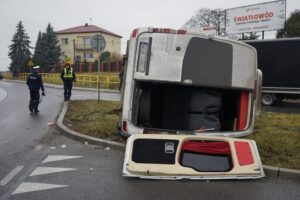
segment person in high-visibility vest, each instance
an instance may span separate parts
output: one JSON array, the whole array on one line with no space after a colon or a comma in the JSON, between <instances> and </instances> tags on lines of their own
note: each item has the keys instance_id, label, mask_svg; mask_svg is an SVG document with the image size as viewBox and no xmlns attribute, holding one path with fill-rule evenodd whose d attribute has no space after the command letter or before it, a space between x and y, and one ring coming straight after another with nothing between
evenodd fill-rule
<instances>
[{"instance_id":1,"label":"person in high-visibility vest","mask_svg":"<svg viewBox=\"0 0 300 200\"><path fill-rule=\"evenodd\" d=\"M67 101L70 99L71 95L71 93L73 82L76 82L76 77L75 73L73 69L68 62L65 66L64 70L61 73L61 78L64 83L64 100Z\"/></svg>"}]
</instances>

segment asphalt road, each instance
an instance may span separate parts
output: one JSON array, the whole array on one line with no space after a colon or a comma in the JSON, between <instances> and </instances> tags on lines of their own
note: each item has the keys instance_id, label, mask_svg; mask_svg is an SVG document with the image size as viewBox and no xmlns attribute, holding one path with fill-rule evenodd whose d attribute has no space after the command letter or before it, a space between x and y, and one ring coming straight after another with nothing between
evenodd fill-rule
<instances>
[{"instance_id":1,"label":"asphalt road","mask_svg":"<svg viewBox=\"0 0 300 200\"><path fill-rule=\"evenodd\" d=\"M262 111L269 112L286 113L300 113L300 100L284 100L280 105L268 106L264 106L262 107Z\"/></svg>"},{"instance_id":2,"label":"asphalt road","mask_svg":"<svg viewBox=\"0 0 300 200\"><path fill-rule=\"evenodd\" d=\"M63 199L81 200L96 199L129 199L133 200L146 199L251 199L299 199L300 191L300 179L278 179L273 176L268 176L264 179L236 181L231 180L223 181L160 181L125 178L120 175L123 162L123 152L114 150L107 150L103 147L83 144L63 136L54 126L48 126L47 122L54 122L62 102L62 90L46 88L47 95L42 102L39 116L30 116L27 108L28 94L26 85L0 81L0 88L8 93L0 103L0 200L8 200L41 199L46 200L54 199L58 200ZM94 97L94 93L81 91L74 91L74 97ZM105 94L107 99L116 99L117 97L112 94Z\"/></svg>"}]
</instances>

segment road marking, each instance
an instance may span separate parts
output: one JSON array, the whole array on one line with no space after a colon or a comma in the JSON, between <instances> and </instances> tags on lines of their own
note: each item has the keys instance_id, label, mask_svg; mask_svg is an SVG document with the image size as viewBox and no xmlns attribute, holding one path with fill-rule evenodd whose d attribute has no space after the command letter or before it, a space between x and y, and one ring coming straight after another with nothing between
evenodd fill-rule
<instances>
[{"instance_id":1,"label":"road marking","mask_svg":"<svg viewBox=\"0 0 300 200\"><path fill-rule=\"evenodd\" d=\"M0 102L6 97L7 93L3 88L0 88Z\"/></svg>"},{"instance_id":2,"label":"road marking","mask_svg":"<svg viewBox=\"0 0 300 200\"><path fill-rule=\"evenodd\" d=\"M66 168L50 167L38 167L28 176L34 176L47 174L60 172L69 171L76 170L78 169L72 168Z\"/></svg>"},{"instance_id":3,"label":"road marking","mask_svg":"<svg viewBox=\"0 0 300 200\"><path fill-rule=\"evenodd\" d=\"M12 195L24 193L38 191L51 189L58 188L68 187L70 185L59 185L49 184L39 183L27 182L23 182L23 183L19 185L17 189L12 193Z\"/></svg>"},{"instance_id":4,"label":"road marking","mask_svg":"<svg viewBox=\"0 0 300 200\"><path fill-rule=\"evenodd\" d=\"M3 186L7 184L12 178L24 168L24 166L17 166L16 168L11 171L8 175L1 180L0 185Z\"/></svg>"},{"instance_id":5,"label":"road marking","mask_svg":"<svg viewBox=\"0 0 300 200\"><path fill-rule=\"evenodd\" d=\"M83 156L72 156L56 155L50 155L41 163L46 163L56 161L71 159L81 158Z\"/></svg>"}]
</instances>

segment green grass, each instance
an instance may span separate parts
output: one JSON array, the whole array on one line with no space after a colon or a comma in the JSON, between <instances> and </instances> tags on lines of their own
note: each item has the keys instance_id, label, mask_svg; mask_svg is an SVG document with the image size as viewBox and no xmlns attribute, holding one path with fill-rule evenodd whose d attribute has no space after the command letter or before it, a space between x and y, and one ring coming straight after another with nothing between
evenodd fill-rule
<instances>
[{"instance_id":1,"label":"green grass","mask_svg":"<svg viewBox=\"0 0 300 200\"><path fill-rule=\"evenodd\" d=\"M254 133L246 138L255 140L257 144L263 164L268 165L286 168L300 169L300 115L298 114L272 113L268 112L263 112L257 119L255 124Z\"/></svg>"},{"instance_id":2,"label":"green grass","mask_svg":"<svg viewBox=\"0 0 300 200\"><path fill-rule=\"evenodd\" d=\"M99 102L95 100L87 100L85 101L70 101L69 103L68 110L64 119L63 123L71 129L84 134L91 136L100 138L107 139L119 142L124 142L124 138L120 137L117 129L118 113L117 109L119 108L119 102L103 101Z\"/></svg>"},{"instance_id":3,"label":"green grass","mask_svg":"<svg viewBox=\"0 0 300 200\"><path fill-rule=\"evenodd\" d=\"M252 139L256 141L261 158L264 165L268 165L287 168L300 169L300 114L288 114L263 112L256 120L254 132L252 135L246 137L246 139ZM114 102L102 101L98 102L94 100L88 100L84 101L70 101L68 110L63 123L70 128L81 133L100 138L112 140L119 142L125 142L124 139L119 136L116 124L118 120L118 112L115 110L119 108L119 102Z\"/></svg>"}]
</instances>

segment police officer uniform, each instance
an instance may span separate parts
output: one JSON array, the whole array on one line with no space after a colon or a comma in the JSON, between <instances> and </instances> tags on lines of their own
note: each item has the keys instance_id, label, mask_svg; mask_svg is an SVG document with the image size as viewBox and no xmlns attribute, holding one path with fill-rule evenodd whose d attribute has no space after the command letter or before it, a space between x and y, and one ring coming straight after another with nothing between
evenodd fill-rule
<instances>
[{"instance_id":1,"label":"police officer uniform","mask_svg":"<svg viewBox=\"0 0 300 200\"><path fill-rule=\"evenodd\" d=\"M33 67L33 73L30 74L27 78L27 82L26 82L30 91L30 96L29 109L32 115L33 111L34 113L38 113L39 112L38 108L40 97L39 89L40 90L41 88L42 92L42 95L45 95L43 83L42 78L38 73L39 66L35 66L37 67Z\"/></svg>"},{"instance_id":2,"label":"police officer uniform","mask_svg":"<svg viewBox=\"0 0 300 200\"><path fill-rule=\"evenodd\" d=\"M64 100L66 101L70 99L71 95L71 93L73 82L76 82L76 76L74 72L73 67L72 69L68 63L65 67L61 74L61 78L64 83Z\"/></svg>"}]
</instances>

